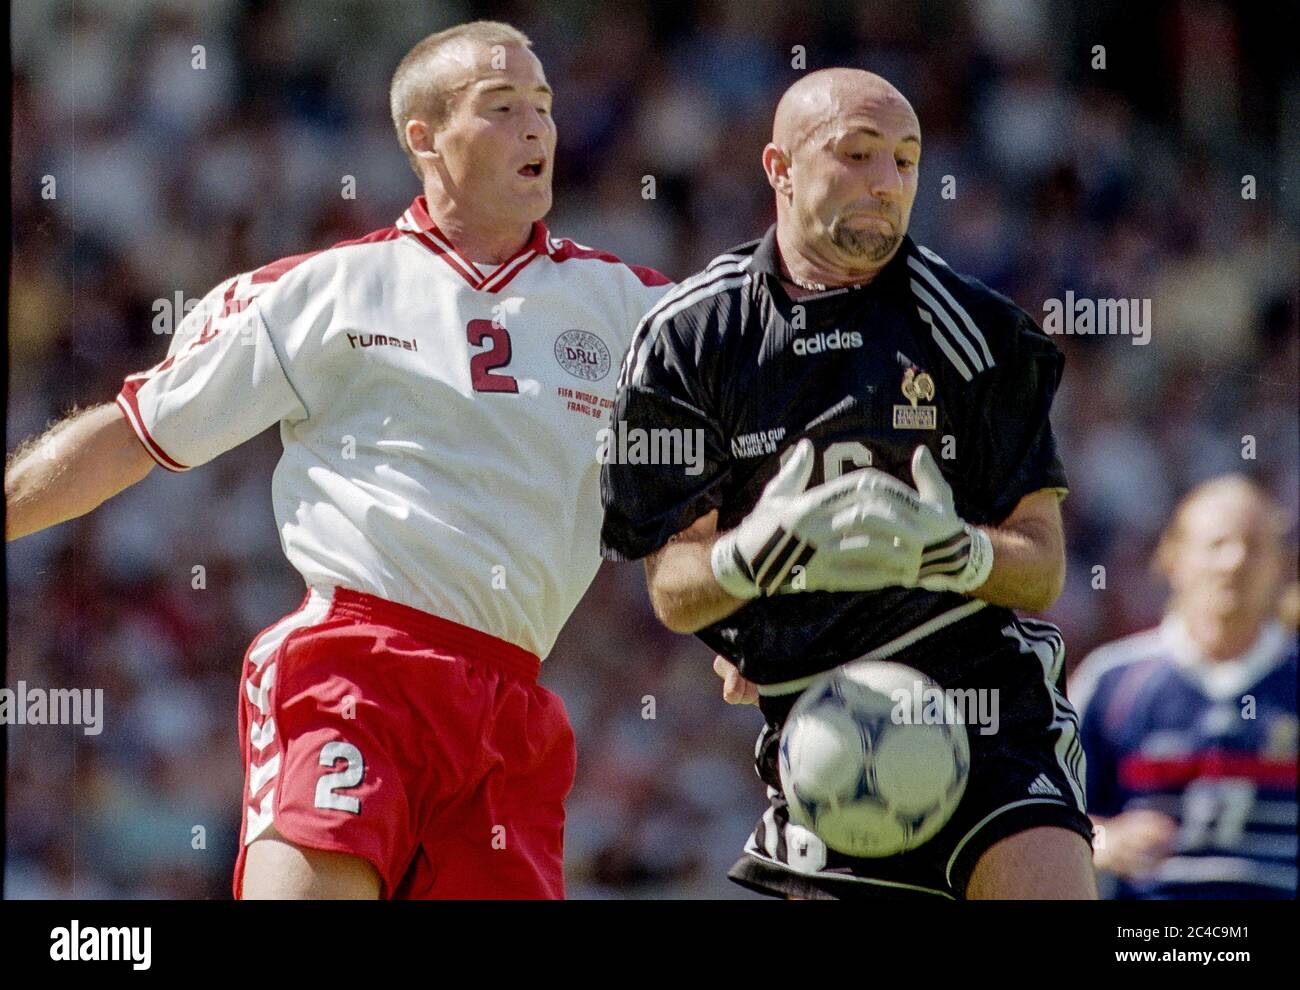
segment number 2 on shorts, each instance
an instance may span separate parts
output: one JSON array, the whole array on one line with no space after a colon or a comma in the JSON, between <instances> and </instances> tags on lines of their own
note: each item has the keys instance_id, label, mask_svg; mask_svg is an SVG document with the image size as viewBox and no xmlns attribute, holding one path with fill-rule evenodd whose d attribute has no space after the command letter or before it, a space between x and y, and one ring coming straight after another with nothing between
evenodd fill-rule
<instances>
[{"instance_id":1,"label":"number 2 on shorts","mask_svg":"<svg viewBox=\"0 0 1300 990\"><path fill-rule=\"evenodd\" d=\"M364 762L361 752L352 744L341 741L328 742L322 749L319 758L320 765L332 768L338 760L347 760L346 769L324 775L318 780L315 793L315 807L343 811L358 815L360 811L360 800L354 796L338 794L334 790L355 787L361 783L364 775Z\"/></svg>"}]
</instances>

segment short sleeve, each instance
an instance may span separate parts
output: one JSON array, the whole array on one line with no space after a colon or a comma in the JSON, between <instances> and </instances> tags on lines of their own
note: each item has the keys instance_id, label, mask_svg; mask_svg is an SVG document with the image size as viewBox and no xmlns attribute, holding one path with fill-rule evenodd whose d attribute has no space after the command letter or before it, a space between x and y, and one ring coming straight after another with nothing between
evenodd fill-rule
<instances>
[{"instance_id":1,"label":"short sleeve","mask_svg":"<svg viewBox=\"0 0 1300 990\"><path fill-rule=\"evenodd\" d=\"M1064 368L1064 355L1026 313L1018 312L1013 339L1006 355L997 362L978 398L978 409L972 417L976 430L970 441L976 452L965 495L972 522L998 523L1006 519L1024 496L1045 488L1068 492L1068 482L1050 422L1050 412Z\"/></svg>"},{"instance_id":2,"label":"short sleeve","mask_svg":"<svg viewBox=\"0 0 1300 990\"><path fill-rule=\"evenodd\" d=\"M247 279L247 275L235 275L218 284L191 310L187 312L171 335L166 357L177 356L193 344L198 338L210 333L216 322L223 317L223 312L235 295L241 278Z\"/></svg>"},{"instance_id":3,"label":"short sleeve","mask_svg":"<svg viewBox=\"0 0 1300 990\"><path fill-rule=\"evenodd\" d=\"M602 442L601 494L605 513L601 535L602 554L609 560L636 560L659 549L673 536L722 503L722 488L731 467L722 428L709 409L708 393L699 380L698 347L691 344L689 329L681 337L671 321L659 327L643 353L637 351L650 327L641 328L633 342Z\"/></svg>"},{"instance_id":4,"label":"short sleeve","mask_svg":"<svg viewBox=\"0 0 1300 990\"><path fill-rule=\"evenodd\" d=\"M233 281L224 283L184 318L166 359L152 368L126 377L116 401L147 451L161 467L181 472L207 462L283 419L302 419L309 415L286 376L257 300L234 300Z\"/></svg>"}]
</instances>

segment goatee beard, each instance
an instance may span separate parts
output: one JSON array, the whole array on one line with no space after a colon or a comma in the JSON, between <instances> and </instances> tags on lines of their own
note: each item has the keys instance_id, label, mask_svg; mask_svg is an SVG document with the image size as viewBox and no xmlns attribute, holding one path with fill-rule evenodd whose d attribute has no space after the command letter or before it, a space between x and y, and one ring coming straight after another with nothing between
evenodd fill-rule
<instances>
[{"instance_id":1,"label":"goatee beard","mask_svg":"<svg viewBox=\"0 0 1300 990\"><path fill-rule=\"evenodd\" d=\"M896 227L886 233L850 228L837 218L832 223L829 233L831 242L850 256L874 262L888 257L901 241L902 235Z\"/></svg>"}]
</instances>

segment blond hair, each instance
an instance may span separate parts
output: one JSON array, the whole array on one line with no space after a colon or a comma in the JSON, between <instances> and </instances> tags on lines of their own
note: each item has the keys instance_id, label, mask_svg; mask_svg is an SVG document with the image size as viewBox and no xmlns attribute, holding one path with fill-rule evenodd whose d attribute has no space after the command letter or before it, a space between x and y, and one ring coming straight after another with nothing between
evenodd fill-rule
<instances>
[{"instance_id":1,"label":"blond hair","mask_svg":"<svg viewBox=\"0 0 1300 990\"><path fill-rule=\"evenodd\" d=\"M533 43L522 31L502 22L481 20L462 24L431 34L416 44L403 58L396 68L390 87L390 111L399 142L417 176L422 178L418 159L407 143L405 131L407 123L414 118L423 119L431 129L438 130L448 119L454 98L462 87L440 88L436 74L428 71L430 63L448 45L465 40L492 46L516 45L530 49Z\"/></svg>"}]
</instances>

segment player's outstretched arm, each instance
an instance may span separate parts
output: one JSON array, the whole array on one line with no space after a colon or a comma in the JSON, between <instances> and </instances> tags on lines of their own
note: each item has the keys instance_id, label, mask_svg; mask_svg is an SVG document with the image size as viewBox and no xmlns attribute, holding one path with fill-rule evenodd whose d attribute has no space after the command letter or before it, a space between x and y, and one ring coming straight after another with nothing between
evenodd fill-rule
<instances>
[{"instance_id":1,"label":"player's outstretched arm","mask_svg":"<svg viewBox=\"0 0 1300 990\"><path fill-rule=\"evenodd\" d=\"M857 523L875 496L871 478L861 471L809 488L815 457L814 445L806 439L795 446L741 525L721 535L716 532L717 511L711 512L681 532L647 560L647 580L656 614L665 625L677 632L693 633L734 613L748 601L762 595L821 590L867 590L897 583L900 572L895 561L883 557L878 545L855 540ZM914 553L918 566L922 552L918 543ZM891 524L877 520L878 527L888 528Z\"/></svg>"},{"instance_id":2,"label":"player's outstretched arm","mask_svg":"<svg viewBox=\"0 0 1300 990\"><path fill-rule=\"evenodd\" d=\"M963 521L955 511L952 491L926 447L918 447L912 460L915 489L877 469L865 468L808 489L814 455L812 443L802 440L739 527L724 534L716 534L716 511L700 519L647 559L647 580L656 616L672 630L689 634L721 620L757 596L812 591L867 591L896 586L958 592L1006 607L1035 611L1047 609L1059 595L1065 579L1065 547L1057 493L1048 489L1026 495L1007 519L997 527L974 526Z\"/></svg>"},{"instance_id":3,"label":"player's outstretched arm","mask_svg":"<svg viewBox=\"0 0 1300 990\"><path fill-rule=\"evenodd\" d=\"M997 605L1034 612L1045 610L1055 602L1063 589L1066 571L1066 552L1058 494L1052 490L1040 490L1025 496L1006 520L998 527L980 527L989 538L993 553L992 569L984 583L971 592L973 596Z\"/></svg>"},{"instance_id":4,"label":"player's outstretched arm","mask_svg":"<svg viewBox=\"0 0 1300 990\"><path fill-rule=\"evenodd\" d=\"M877 547L878 559L864 561L861 572L869 579L873 571L892 576L887 584L968 595L1000 606L1042 612L1058 598L1064 584L1066 559L1058 492L1046 488L1024 496L1006 520L996 526L975 526L964 521L955 511L953 492L927 447L917 447L911 465L915 488L873 468L865 468L844 477L859 476L873 497L863 497L855 509L851 526L842 529L841 547L850 544Z\"/></svg>"},{"instance_id":5,"label":"player's outstretched arm","mask_svg":"<svg viewBox=\"0 0 1300 990\"><path fill-rule=\"evenodd\" d=\"M74 412L42 435L25 442L7 458L5 474L6 519L4 536L7 542L88 513L113 496L144 478L155 465L116 404L109 403Z\"/></svg>"},{"instance_id":6,"label":"player's outstretched arm","mask_svg":"<svg viewBox=\"0 0 1300 990\"><path fill-rule=\"evenodd\" d=\"M717 537L716 526L718 513L715 509L675 536L663 547L646 558L645 566L650 599L657 618L673 632L691 633L715 623L739 610L747 602L724 591L714 576L711 563L712 550Z\"/></svg>"}]
</instances>

